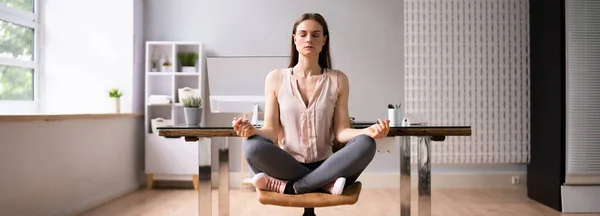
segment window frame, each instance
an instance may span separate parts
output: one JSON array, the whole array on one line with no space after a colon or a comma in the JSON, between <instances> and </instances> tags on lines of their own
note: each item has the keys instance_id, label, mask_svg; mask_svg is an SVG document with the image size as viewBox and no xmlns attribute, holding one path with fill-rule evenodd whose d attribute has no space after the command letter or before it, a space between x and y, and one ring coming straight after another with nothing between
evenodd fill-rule
<instances>
[{"instance_id":1,"label":"window frame","mask_svg":"<svg viewBox=\"0 0 600 216\"><path fill-rule=\"evenodd\" d=\"M33 0L33 12L26 11L0 4L0 20L12 23L33 29L33 61L24 61L16 59L6 58L0 57L0 65L24 67L24 68L33 69L33 100L0 100L0 114L38 113L41 105L40 98L41 63L42 62L41 58L42 50L40 40L41 36L40 23L40 11L39 0Z\"/></svg>"}]
</instances>

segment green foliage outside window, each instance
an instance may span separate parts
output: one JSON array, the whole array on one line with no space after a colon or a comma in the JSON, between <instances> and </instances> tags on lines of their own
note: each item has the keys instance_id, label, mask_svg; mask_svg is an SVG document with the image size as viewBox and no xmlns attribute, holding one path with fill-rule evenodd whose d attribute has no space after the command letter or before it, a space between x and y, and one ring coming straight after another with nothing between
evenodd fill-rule
<instances>
[{"instance_id":1,"label":"green foliage outside window","mask_svg":"<svg viewBox=\"0 0 600 216\"><path fill-rule=\"evenodd\" d=\"M4 58L34 62L34 30L28 27L15 24L4 20L0 20L0 57ZM0 65L0 100L33 100L34 94L34 72L32 69L13 66ZM34 11L34 0L0 0L0 4L10 7L30 12Z\"/></svg>"}]
</instances>

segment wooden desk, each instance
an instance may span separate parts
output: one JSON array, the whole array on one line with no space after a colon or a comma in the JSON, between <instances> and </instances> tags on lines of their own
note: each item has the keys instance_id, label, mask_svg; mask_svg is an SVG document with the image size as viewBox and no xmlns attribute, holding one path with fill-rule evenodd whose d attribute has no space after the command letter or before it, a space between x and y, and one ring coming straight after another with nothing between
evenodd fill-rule
<instances>
[{"instance_id":1,"label":"wooden desk","mask_svg":"<svg viewBox=\"0 0 600 216\"><path fill-rule=\"evenodd\" d=\"M410 138L415 136L418 140L418 152L424 152L425 154L418 154L418 215L431 216L431 166L430 161L431 141L444 141L446 136L471 136L471 126L404 126L402 127L391 127L388 137L395 137L397 142L400 146L400 171L401 215L406 216L410 215L411 184L410 179ZM159 136L170 137L174 138L185 137L186 141L193 142L197 141L201 138L226 137L226 145L219 147L218 156L219 181L218 184L219 191L218 216L229 216L229 148L228 137L238 137L232 127L204 127L196 125L176 125L174 126L158 127ZM212 215L211 174L211 166L206 167L199 167L199 216ZM353 128L366 128L372 124L361 123L353 124Z\"/></svg>"}]
</instances>

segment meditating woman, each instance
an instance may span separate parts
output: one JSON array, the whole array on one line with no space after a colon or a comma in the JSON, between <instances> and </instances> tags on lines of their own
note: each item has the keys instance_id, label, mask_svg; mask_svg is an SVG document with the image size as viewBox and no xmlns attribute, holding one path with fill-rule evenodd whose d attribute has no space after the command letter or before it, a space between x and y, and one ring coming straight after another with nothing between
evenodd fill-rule
<instances>
[{"instance_id":1,"label":"meditating woman","mask_svg":"<svg viewBox=\"0 0 600 216\"><path fill-rule=\"evenodd\" d=\"M265 103L264 126L257 129L247 119L235 118L232 122L234 129L239 136L247 138L243 150L249 165L256 174L253 178L253 184L259 189L273 191L286 194L299 194L320 191L338 195L342 193L343 189L355 182L359 176L372 160L376 151L376 139L386 137L389 130L389 120L381 120L366 129L353 129L350 124L348 109L349 87L348 77L342 72L331 68L329 29L323 17L317 13L302 14L293 27L291 42L291 58L289 68L272 70L265 78ZM344 148L333 154L332 148L334 142L347 143Z\"/></svg>"}]
</instances>

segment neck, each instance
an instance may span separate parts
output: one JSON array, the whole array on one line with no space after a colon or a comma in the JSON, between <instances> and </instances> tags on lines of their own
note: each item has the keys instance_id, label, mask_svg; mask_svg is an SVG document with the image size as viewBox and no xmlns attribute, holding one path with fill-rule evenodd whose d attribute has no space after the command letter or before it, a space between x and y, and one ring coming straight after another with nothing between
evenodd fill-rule
<instances>
[{"instance_id":1,"label":"neck","mask_svg":"<svg viewBox=\"0 0 600 216\"><path fill-rule=\"evenodd\" d=\"M321 74L321 68L318 62L318 56L305 56L299 55L299 57L298 62L294 68L294 70L297 74L298 76L305 77L309 77L309 76Z\"/></svg>"}]
</instances>

